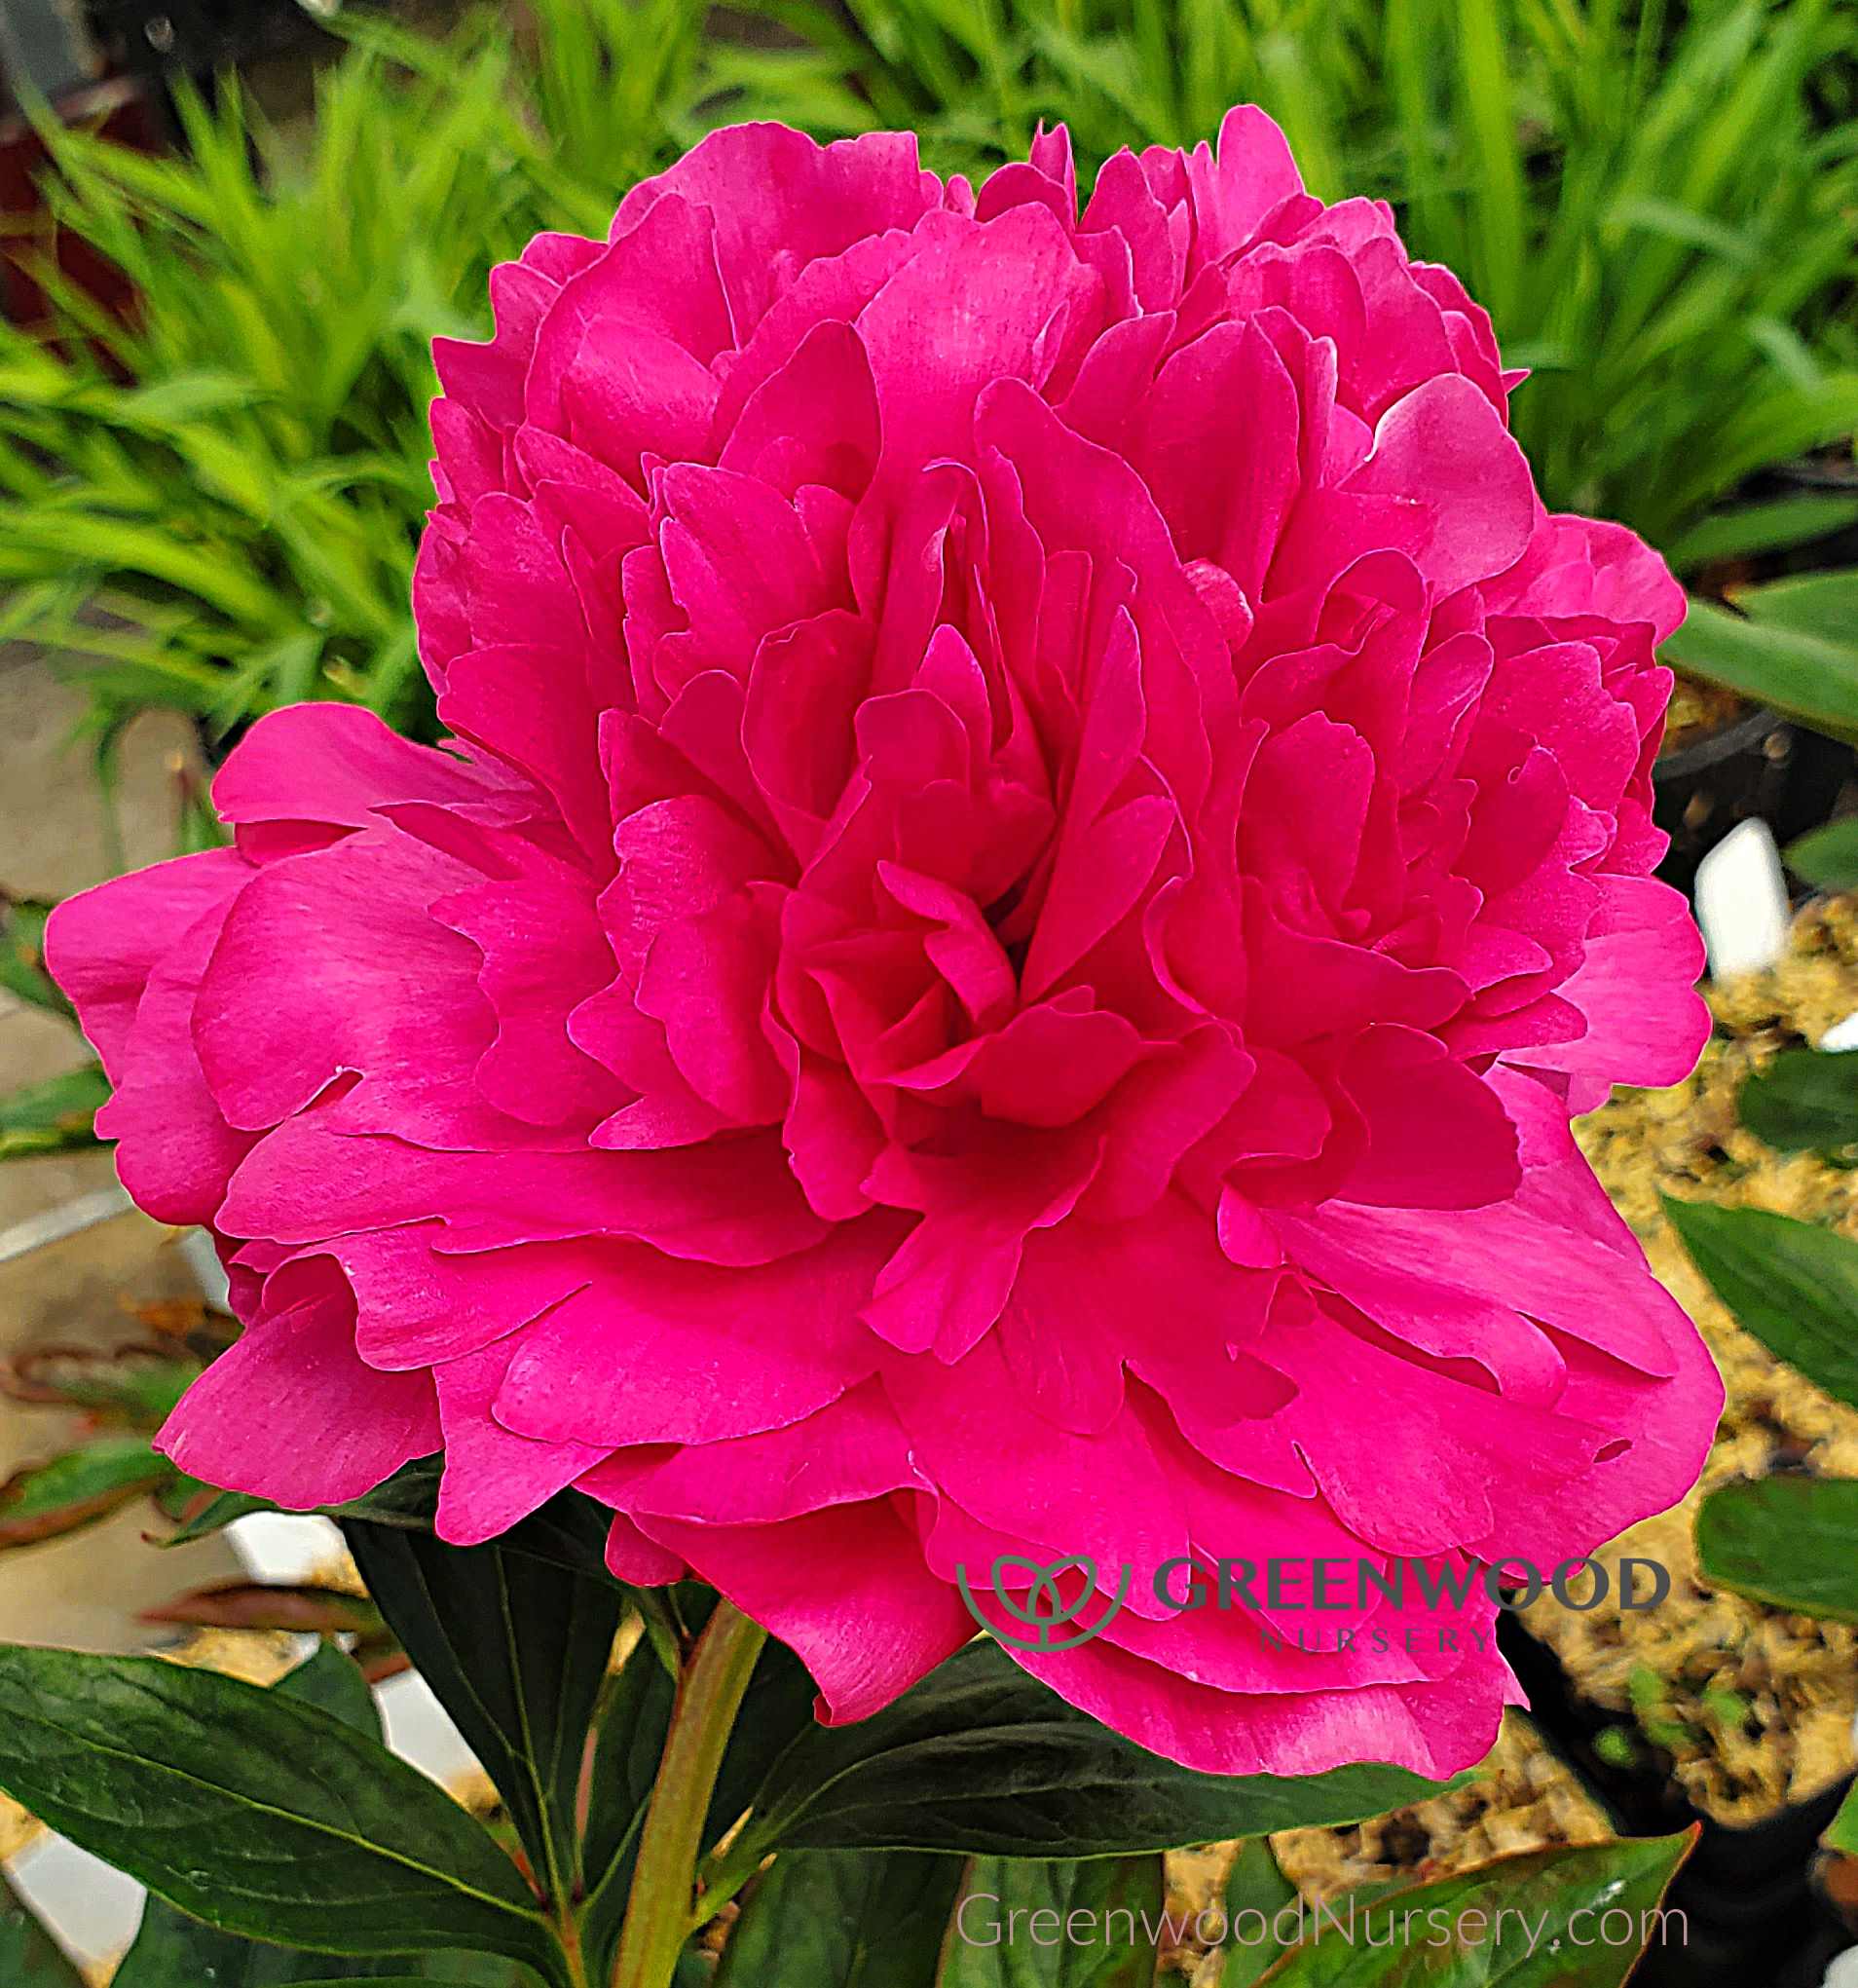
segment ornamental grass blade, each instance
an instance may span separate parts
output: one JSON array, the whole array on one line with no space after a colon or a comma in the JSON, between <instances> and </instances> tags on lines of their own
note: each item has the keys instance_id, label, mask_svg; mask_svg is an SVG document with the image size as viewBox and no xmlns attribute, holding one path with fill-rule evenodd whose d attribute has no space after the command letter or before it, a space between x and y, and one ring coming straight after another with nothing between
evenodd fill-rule
<instances>
[{"instance_id":1,"label":"ornamental grass blade","mask_svg":"<svg viewBox=\"0 0 1858 1988\"><path fill-rule=\"evenodd\" d=\"M1162 1937L1178 1937L1190 1924L1185 1915L1164 1918L1165 1885L1162 1857L1152 1854L1133 1857L1041 1861L979 1857L971 1863L951 1922L939 1988L1152 1988Z\"/></svg>"},{"instance_id":2,"label":"ornamental grass blade","mask_svg":"<svg viewBox=\"0 0 1858 1988\"><path fill-rule=\"evenodd\" d=\"M1311 1925L1301 1942L1259 1978L1259 1988L1383 1988L1419 1981L1436 1988L1618 1988L1648 1946L1682 1943L1689 1932L1681 1912L1667 1918L1661 1899L1698 1832L1509 1857L1444 1880L1378 1895L1364 1905L1345 1897L1320 1904L1320 1932Z\"/></svg>"},{"instance_id":3,"label":"ornamental grass blade","mask_svg":"<svg viewBox=\"0 0 1858 1988\"><path fill-rule=\"evenodd\" d=\"M1762 625L1784 628L1835 642L1858 640L1858 569L1849 567L1785 578L1758 587L1737 590L1732 596L1737 606Z\"/></svg>"},{"instance_id":4,"label":"ornamental grass blade","mask_svg":"<svg viewBox=\"0 0 1858 1988\"><path fill-rule=\"evenodd\" d=\"M576 1794L585 1744L623 1610L622 1591L513 1551L501 1541L473 1547L452 1547L432 1534L346 1519L343 1530L376 1606L502 1794L546 1897L565 1905L580 1884Z\"/></svg>"},{"instance_id":5,"label":"ornamental grass blade","mask_svg":"<svg viewBox=\"0 0 1858 1988\"><path fill-rule=\"evenodd\" d=\"M1820 1839L1827 1848L1849 1856L1858 1854L1858 1785L1845 1795L1833 1821Z\"/></svg>"},{"instance_id":6,"label":"ornamental grass blade","mask_svg":"<svg viewBox=\"0 0 1858 1988\"><path fill-rule=\"evenodd\" d=\"M1457 0L1451 11L1450 42L1458 50L1462 87L1460 103L1474 163L1472 262L1483 300L1499 323L1507 324L1514 315L1527 246L1523 161L1512 101L1505 38L1495 0Z\"/></svg>"},{"instance_id":7,"label":"ornamental grass blade","mask_svg":"<svg viewBox=\"0 0 1858 1988\"><path fill-rule=\"evenodd\" d=\"M91 1065L65 1074L0 1094L0 1159L79 1149L98 1144L93 1124L97 1110L110 1100L111 1088L99 1065Z\"/></svg>"},{"instance_id":8,"label":"ornamental grass blade","mask_svg":"<svg viewBox=\"0 0 1858 1988\"><path fill-rule=\"evenodd\" d=\"M1858 1482L1791 1476L1731 1483L1706 1497L1697 1515L1696 1545L1700 1569L1708 1582L1780 1609L1820 1619L1858 1623Z\"/></svg>"},{"instance_id":9,"label":"ornamental grass blade","mask_svg":"<svg viewBox=\"0 0 1858 1988\"><path fill-rule=\"evenodd\" d=\"M74 1017L74 1009L43 968L44 929L53 906L45 901L10 899L0 892L0 987L19 999L70 1019Z\"/></svg>"},{"instance_id":10,"label":"ornamental grass blade","mask_svg":"<svg viewBox=\"0 0 1858 1988\"><path fill-rule=\"evenodd\" d=\"M748 1823L728 1854L732 1865L776 1848L910 1849L1012 1857L1118 1856L1305 1826L1350 1822L1431 1796L1441 1785L1400 1768L1369 1763L1300 1779L1272 1776L1222 1777L1195 1772L1153 1754L1071 1707L1022 1670L992 1640L977 1638L888 1707L851 1726L806 1730L782 1755L759 1794Z\"/></svg>"},{"instance_id":11,"label":"ornamental grass blade","mask_svg":"<svg viewBox=\"0 0 1858 1988\"><path fill-rule=\"evenodd\" d=\"M105 1518L167 1484L176 1475L167 1459L154 1452L146 1437L130 1435L98 1438L38 1466L22 1470L0 1485L0 1552L70 1534Z\"/></svg>"},{"instance_id":12,"label":"ornamental grass blade","mask_svg":"<svg viewBox=\"0 0 1858 1988\"><path fill-rule=\"evenodd\" d=\"M939 1966L963 1869L959 1857L904 1852L875 1853L815 1852L784 1854L762 1879L733 1927L713 1988L936 1988Z\"/></svg>"},{"instance_id":13,"label":"ornamental grass blade","mask_svg":"<svg viewBox=\"0 0 1858 1988\"><path fill-rule=\"evenodd\" d=\"M1691 572L1714 562L1746 558L1758 553L1782 550L1809 543L1858 521L1858 497L1830 494L1808 494L1742 506L1704 517L1667 549L1670 562L1679 572Z\"/></svg>"},{"instance_id":14,"label":"ornamental grass blade","mask_svg":"<svg viewBox=\"0 0 1858 1988\"><path fill-rule=\"evenodd\" d=\"M199 1589L139 1614L138 1621L248 1631L287 1632L296 1633L378 1635L383 1628L379 1612L368 1599L346 1591L314 1585L289 1586L258 1582L228 1582Z\"/></svg>"},{"instance_id":15,"label":"ornamental grass blade","mask_svg":"<svg viewBox=\"0 0 1858 1988\"><path fill-rule=\"evenodd\" d=\"M1700 1272L1741 1325L1771 1352L1841 1402L1858 1406L1858 1244L1825 1227L1755 1208L1728 1208L1662 1197L1663 1207Z\"/></svg>"},{"instance_id":16,"label":"ornamental grass blade","mask_svg":"<svg viewBox=\"0 0 1858 1988\"><path fill-rule=\"evenodd\" d=\"M561 1949L515 1868L472 1818L422 1775L326 1710L224 1675L160 1661L15 1647L0 1649L0 1785L41 1819L191 1916L232 1933L320 1953L370 1956L469 1947L527 1963L557 1988L569 1987Z\"/></svg>"}]
</instances>

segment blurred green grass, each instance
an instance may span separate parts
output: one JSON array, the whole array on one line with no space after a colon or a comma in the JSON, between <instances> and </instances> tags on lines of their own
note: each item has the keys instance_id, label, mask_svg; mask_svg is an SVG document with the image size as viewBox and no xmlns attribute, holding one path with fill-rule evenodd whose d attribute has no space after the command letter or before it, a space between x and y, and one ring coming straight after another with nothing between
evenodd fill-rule
<instances>
[{"instance_id":1,"label":"blurred green grass","mask_svg":"<svg viewBox=\"0 0 1858 1988\"><path fill-rule=\"evenodd\" d=\"M416 663L408 590L421 523L431 497L427 408L435 391L431 338L488 335L487 273L543 227L603 231L620 192L702 135L706 102L837 132L868 118L826 60L802 51L739 56L704 32L705 9L687 0L538 0L536 35L520 43L496 13L475 14L445 42L425 41L378 19L348 22L353 51L318 78L314 120L301 133L271 131L231 81L210 101L179 90L185 154L153 159L87 131L46 130L57 169L45 182L58 224L93 243L132 280L139 301L130 322L117 322L51 270L38 273L56 307L42 333L0 332L0 636L29 636L85 664L100 743L145 703L178 704L222 733L263 710L310 696L349 697L415 731L430 731L429 699Z\"/></svg>"},{"instance_id":2,"label":"blurred green grass","mask_svg":"<svg viewBox=\"0 0 1858 1988\"><path fill-rule=\"evenodd\" d=\"M102 745L146 702L177 703L219 732L304 695L354 698L416 733L433 723L415 656L406 590L426 505L431 336L485 333L487 271L540 227L601 232L623 190L721 122L774 116L827 137L884 125L915 128L931 165L977 174L1023 150L1040 120L1069 125L1086 177L1118 146L1198 142L1235 100L1260 101L1287 130L1313 191L1391 199L1414 253L1458 269L1492 314L1508 360L1533 369L1514 398L1514 422L1549 504L1622 519L1690 569L1783 547L1858 518L1858 493L1736 502L1752 476L1847 440L1858 422L1858 332L1850 290L1858 224L1858 8L1838 0L744 0L728 15L684 0L536 0L532 34L479 13L442 40L421 40L378 17L348 19L352 51L319 80L315 120L293 137L267 130L232 84L209 102L182 94L187 154L149 160L83 131L54 135L57 217L126 269L142 298L132 325L115 323L56 280L52 336L0 338L0 632L47 643L85 666ZM1744 686L1761 694L1761 624L1737 622L1728 642ZM1723 641L1689 645L1705 672Z\"/></svg>"}]
</instances>

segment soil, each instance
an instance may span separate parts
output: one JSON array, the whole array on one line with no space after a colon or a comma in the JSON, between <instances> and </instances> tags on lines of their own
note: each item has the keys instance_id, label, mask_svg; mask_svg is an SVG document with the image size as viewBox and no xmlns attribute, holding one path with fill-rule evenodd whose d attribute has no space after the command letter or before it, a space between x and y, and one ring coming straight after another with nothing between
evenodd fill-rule
<instances>
[{"instance_id":1,"label":"soil","mask_svg":"<svg viewBox=\"0 0 1858 1988\"><path fill-rule=\"evenodd\" d=\"M1681 750L1751 713L1756 707L1733 692L1714 684L1678 677L1675 682L1669 705L1662 752L1671 753Z\"/></svg>"}]
</instances>

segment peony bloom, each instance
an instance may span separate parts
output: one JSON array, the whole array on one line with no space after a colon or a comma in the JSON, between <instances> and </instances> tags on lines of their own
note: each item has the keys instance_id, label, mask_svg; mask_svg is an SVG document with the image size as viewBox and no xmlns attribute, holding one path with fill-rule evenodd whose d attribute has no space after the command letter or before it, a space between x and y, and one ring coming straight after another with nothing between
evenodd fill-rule
<instances>
[{"instance_id":1,"label":"peony bloom","mask_svg":"<svg viewBox=\"0 0 1858 1988\"><path fill-rule=\"evenodd\" d=\"M1241 108L1210 150L1113 158L1081 215L1062 131L975 190L921 170L908 134L818 146L779 127L722 131L624 201L607 243L545 235L492 278L496 338L438 348L437 491L415 589L422 647L450 746L407 744L358 708L295 707L254 726L214 788L238 843L114 881L57 913L50 958L120 1089L105 1121L130 1190L158 1219L212 1227L247 1332L182 1403L162 1441L185 1470L295 1506L345 1499L442 1445L441 1534L480 1542L571 1484L613 1508L611 1565L629 1581L702 1576L803 1655L837 1721L882 1707L975 1632L954 1578L1006 1553L1133 1568L1127 1607L1095 1641L1025 1663L1075 1703L1160 1751L1213 1771L1305 1773L1359 1757L1450 1771L1484 1752L1512 1683L1476 1599L1452 1649L1423 1604L1356 1594L1353 1561L1525 1555L1545 1569L1680 1497L1697 1474L1722 1395L1711 1362L1576 1151L1567 1124L1613 1084L1680 1078L1705 1036L1697 943L1680 897L1654 881L1649 776L1669 681L1653 656L1684 604L1660 561L1622 528L1544 513L1505 422L1507 388L1486 319L1446 271L1408 261L1384 206L1310 198L1274 125ZM1185 1555L1342 1558L1345 1607L1169 1608L1152 1571ZM1342 1656L1300 1655L1298 1626L1358 1631Z\"/></svg>"}]
</instances>

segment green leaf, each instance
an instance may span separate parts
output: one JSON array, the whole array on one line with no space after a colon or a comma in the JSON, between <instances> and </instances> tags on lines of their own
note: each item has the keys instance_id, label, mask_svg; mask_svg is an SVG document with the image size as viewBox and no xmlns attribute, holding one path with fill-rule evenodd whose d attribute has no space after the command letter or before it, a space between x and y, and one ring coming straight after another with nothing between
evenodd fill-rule
<instances>
[{"instance_id":1,"label":"green leaf","mask_svg":"<svg viewBox=\"0 0 1858 1988\"><path fill-rule=\"evenodd\" d=\"M563 1492L498 1538L500 1546L622 1590L605 1565L604 1549L612 1515L585 1494L571 1490ZM322 1514L336 1519L358 1519L382 1526L431 1533L444 1459L437 1454L410 1462L374 1489L345 1504L321 1508ZM279 1510L272 1501L242 1493L223 1492L164 1544L176 1545L205 1536L245 1514Z\"/></svg>"},{"instance_id":2,"label":"green leaf","mask_svg":"<svg viewBox=\"0 0 1858 1988\"><path fill-rule=\"evenodd\" d=\"M1836 1151L1858 1141L1858 1060L1839 1053L1793 1048L1778 1055L1765 1072L1751 1075L1740 1088L1739 1107L1744 1124L1766 1144L1782 1151Z\"/></svg>"},{"instance_id":3,"label":"green leaf","mask_svg":"<svg viewBox=\"0 0 1858 1988\"><path fill-rule=\"evenodd\" d=\"M8 1883L4 1871L0 1871L0 1980L10 1988L85 1988L82 1976Z\"/></svg>"},{"instance_id":4,"label":"green leaf","mask_svg":"<svg viewBox=\"0 0 1858 1988\"><path fill-rule=\"evenodd\" d=\"M1706 1497L1697 1516L1696 1542L1700 1570L1709 1582L1784 1610L1822 1619L1858 1623L1858 1482L1790 1476L1731 1483Z\"/></svg>"},{"instance_id":5,"label":"green leaf","mask_svg":"<svg viewBox=\"0 0 1858 1988\"><path fill-rule=\"evenodd\" d=\"M524 1962L566 1988L562 1952L514 1868L473 1819L418 1772L325 1710L229 1677L150 1659L99 1656L47 1649L0 1648L0 1785L44 1820L195 1918L245 1936L326 1953L371 1956L467 1946Z\"/></svg>"},{"instance_id":6,"label":"green leaf","mask_svg":"<svg viewBox=\"0 0 1858 1988\"><path fill-rule=\"evenodd\" d=\"M97 1144L93 1123L96 1112L111 1097L111 1088L99 1065L93 1064L60 1076L0 1094L0 1159L81 1148Z\"/></svg>"},{"instance_id":7,"label":"green leaf","mask_svg":"<svg viewBox=\"0 0 1858 1988\"><path fill-rule=\"evenodd\" d=\"M8 899L0 892L0 987L25 1002L72 1019L75 1011L43 968L44 929L53 906L45 901Z\"/></svg>"},{"instance_id":8,"label":"green leaf","mask_svg":"<svg viewBox=\"0 0 1858 1988\"><path fill-rule=\"evenodd\" d=\"M565 1492L499 1538L500 1542L580 1572L595 1573L617 1588L604 1565L604 1543L612 1516L584 1493ZM413 1531L432 1532L444 1459L438 1453L410 1461L379 1485L352 1501L317 1509L336 1519L353 1519ZM168 1544L206 1535L247 1513L279 1510L273 1501L243 1493L222 1492Z\"/></svg>"},{"instance_id":9,"label":"green leaf","mask_svg":"<svg viewBox=\"0 0 1858 1988\"><path fill-rule=\"evenodd\" d=\"M238 1519L259 1512L275 1512L279 1509L273 1501L251 1494L220 1490L192 1518L184 1520L162 1544L167 1548L182 1546L217 1532Z\"/></svg>"},{"instance_id":10,"label":"green leaf","mask_svg":"<svg viewBox=\"0 0 1858 1988\"><path fill-rule=\"evenodd\" d=\"M624 1605L619 1590L510 1550L503 1542L457 1548L424 1532L347 1519L343 1529L373 1600L500 1791L548 1898L566 1903L581 1885L575 1805L585 1744Z\"/></svg>"},{"instance_id":11,"label":"green leaf","mask_svg":"<svg viewBox=\"0 0 1858 1988\"><path fill-rule=\"evenodd\" d=\"M570 1488L553 1498L500 1536L500 1543L509 1550L616 1589L622 1588L606 1564L605 1554L613 1514L584 1493Z\"/></svg>"},{"instance_id":12,"label":"green leaf","mask_svg":"<svg viewBox=\"0 0 1858 1988\"><path fill-rule=\"evenodd\" d=\"M1664 1208L1696 1265L1740 1325L1770 1351L1840 1401L1858 1405L1858 1245L1827 1228L1758 1209L1728 1208L1662 1197Z\"/></svg>"},{"instance_id":13,"label":"green leaf","mask_svg":"<svg viewBox=\"0 0 1858 1988\"><path fill-rule=\"evenodd\" d=\"M284 1984L330 1980L333 1964L328 1957L246 1939L190 1918L161 1897L150 1894L135 1940L113 1977L112 1988L193 1988L207 1982L218 1988L284 1988ZM270 1688L299 1702L316 1706L376 1742L382 1728L377 1706L356 1665L327 1642ZM355 1961L340 1978L350 1980L404 1977L405 1960L392 1958Z\"/></svg>"},{"instance_id":14,"label":"green leaf","mask_svg":"<svg viewBox=\"0 0 1858 1988\"><path fill-rule=\"evenodd\" d=\"M442 1453L412 1460L373 1489L342 1505L322 1508L329 1517L369 1520L376 1524L428 1532L432 1529L444 1461Z\"/></svg>"},{"instance_id":15,"label":"green leaf","mask_svg":"<svg viewBox=\"0 0 1858 1988\"><path fill-rule=\"evenodd\" d=\"M1229 1875L1222 1901L1228 1949L1218 1988L1251 1988L1286 1947L1275 1931L1280 1913L1298 1902L1297 1889L1281 1870L1267 1837L1246 1840ZM1251 1937L1254 1914L1258 1931L1256 1938Z\"/></svg>"},{"instance_id":16,"label":"green leaf","mask_svg":"<svg viewBox=\"0 0 1858 1988\"><path fill-rule=\"evenodd\" d=\"M283 1695L325 1711L350 1728L379 1742L383 1734L379 1708L358 1667L335 1645L325 1640L307 1660L292 1669L271 1688Z\"/></svg>"},{"instance_id":17,"label":"green leaf","mask_svg":"<svg viewBox=\"0 0 1858 1988\"><path fill-rule=\"evenodd\" d=\"M1150 1988L1156 1972L1165 1893L1162 1857L1153 1855L1079 1861L978 1858L971 1864L953 1919L940 1988Z\"/></svg>"},{"instance_id":18,"label":"green leaf","mask_svg":"<svg viewBox=\"0 0 1858 1988\"><path fill-rule=\"evenodd\" d=\"M493 1961L497 1973L465 1972L475 1956L435 1955L432 1970L409 1975L406 1957L353 1961L337 1973L329 1957L247 1941L204 1928L151 1898L150 1914L159 1906L183 1932L181 1938L149 1940L149 1917L145 1915L143 1930L112 1980L111 1988L334 1988L334 1984L365 1981L387 1988L526 1988L531 1978L508 1962ZM128 1970L132 1958L138 1964L132 1976Z\"/></svg>"},{"instance_id":19,"label":"green leaf","mask_svg":"<svg viewBox=\"0 0 1858 1988\"><path fill-rule=\"evenodd\" d=\"M0 1551L72 1533L106 1517L160 1487L175 1475L168 1460L153 1451L147 1437L127 1435L97 1438L44 1464L19 1472L0 1486Z\"/></svg>"},{"instance_id":20,"label":"green leaf","mask_svg":"<svg viewBox=\"0 0 1858 1988\"><path fill-rule=\"evenodd\" d=\"M1832 533L1858 520L1858 496L1802 495L1742 507L1704 518L1666 549L1672 567L1687 573L1713 562L1793 547Z\"/></svg>"},{"instance_id":21,"label":"green leaf","mask_svg":"<svg viewBox=\"0 0 1858 1988\"><path fill-rule=\"evenodd\" d=\"M750 1897L730 1934L715 1978L715 1988L934 1988L944 1938L963 1872L960 1858L909 1853L814 1853L783 1854Z\"/></svg>"},{"instance_id":22,"label":"green leaf","mask_svg":"<svg viewBox=\"0 0 1858 1988\"><path fill-rule=\"evenodd\" d=\"M1743 601L1751 614L1739 615L1692 596L1685 623L1664 642L1660 654L1667 660L1829 731L1844 736L1858 732L1858 641L1834 640L1753 619L1753 599Z\"/></svg>"},{"instance_id":23,"label":"green leaf","mask_svg":"<svg viewBox=\"0 0 1858 1988\"><path fill-rule=\"evenodd\" d=\"M214 1988L282 1988L312 1981L401 1979L408 1964L404 1958L358 1959L344 1966L322 1953L311 1953L248 1939L192 1918L151 1894L135 1939L114 1975L110 1988L197 1988L207 1982Z\"/></svg>"},{"instance_id":24,"label":"green leaf","mask_svg":"<svg viewBox=\"0 0 1858 1988\"><path fill-rule=\"evenodd\" d=\"M1762 625L1779 627L1836 642L1848 643L1858 639L1858 569L1848 568L1789 577L1734 593L1735 604Z\"/></svg>"},{"instance_id":25,"label":"green leaf","mask_svg":"<svg viewBox=\"0 0 1858 1988\"><path fill-rule=\"evenodd\" d=\"M1807 882L1823 890L1839 892L1858 889L1858 817L1851 817L1827 824L1792 842L1783 851L1787 866Z\"/></svg>"},{"instance_id":26,"label":"green leaf","mask_svg":"<svg viewBox=\"0 0 1858 1988\"><path fill-rule=\"evenodd\" d=\"M159 1430L202 1369L201 1358L130 1340L111 1348L44 1344L13 1354L11 1392L20 1399L78 1407L102 1420L125 1423L151 1433Z\"/></svg>"},{"instance_id":27,"label":"green leaf","mask_svg":"<svg viewBox=\"0 0 1858 1988\"><path fill-rule=\"evenodd\" d=\"M1344 1897L1319 1906L1304 1939L1262 1977L1261 1988L1394 1988L1421 1982L1438 1988L1618 1988L1645 1946L1668 1939L1660 1900L1695 1836L1694 1830L1671 1837L1636 1839L1506 1857L1435 1883L1394 1891L1365 1904ZM1625 1917L1611 1944L1606 1912ZM1677 1940L1686 1937L1680 1914Z\"/></svg>"},{"instance_id":28,"label":"green leaf","mask_svg":"<svg viewBox=\"0 0 1858 1988\"><path fill-rule=\"evenodd\" d=\"M1349 1766L1305 1779L1200 1774L1159 1757L1077 1710L1013 1664L997 1643L982 1638L971 1642L890 1707L851 1726L810 1728L787 1749L757 1797L754 1814L728 1854L735 1862L779 1847L834 1849L900 1848L1012 1857L1117 1856L1297 1827L1357 1820L1439 1793L1440 1785L1398 1768L1373 1764Z\"/></svg>"}]
</instances>

